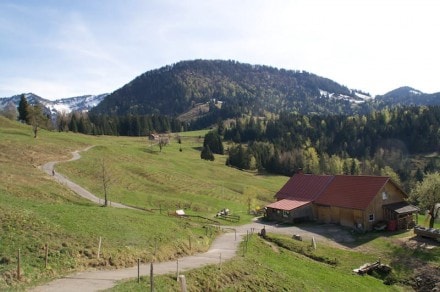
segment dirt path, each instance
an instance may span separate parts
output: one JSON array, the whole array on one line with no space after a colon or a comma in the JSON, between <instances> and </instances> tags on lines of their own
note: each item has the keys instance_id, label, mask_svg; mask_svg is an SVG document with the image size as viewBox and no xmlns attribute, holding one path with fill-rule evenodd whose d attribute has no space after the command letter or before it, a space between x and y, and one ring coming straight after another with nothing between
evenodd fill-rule
<instances>
[{"instance_id":1,"label":"dirt path","mask_svg":"<svg viewBox=\"0 0 440 292\"><path fill-rule=\"evenodd\" d=\"M51 282L45 285L37 287L29 291L38 292L60 291L67 292L82 291L80 292L97 291L110 288L116 285L116 281L137 277L137 267L123 269L79 272ZM212 264L219 264L224 261L228 260L235 256L237 248L243 234L237 234L237 239L234 232L229 232L218 237L207 252L191 256L180 258L178 262L179 266L179 272L183 272L192 269ZM173 273L177 273L177 261L154 263L153 270L155 275ZM150 264L142 264L140 267L140 276L150 275Z\"/></svg>"},{"instance_id":2,"label":"dirt path","mask_svg":"<svg viewBox=\"0 0 440 292\"><path fill-rule=\"evenodd\" d=\"M52 176L55 180L64 185L73 191L80 196L84 198L97 204L104 204L104 200L97 197L82 187L75 183L59 173L54 171L54 166L58 163L63 161L53 161L45 164L40 167L43 171ZM81 157L79 153L83 151L86 151L92 148L94 146L90 146L80 151L76 151L72 152L72 158L66 161L72 161L77 160ZM119 203L108 201L109 205L113 207L120 208L124 208L135 209L133 208Z\"/></svg>"},{"instance_id":3,"label":"dirt path","mask_svg":"<svg viewBox=\"0 0 440 292\"><path fill-rule=\"evenodd\" d=\"M191 256L182 257L178 260L179 264L179 272L184 272L188 270L212 264L219 264L224 261L230 260L237 254L239 244L244 236L253 231L254 235L264 227L268 233L277 233L289 235L296 234L302 235L305 241L314 237L318 243L323 242L330 243L345 248L341 243L325 237L323 235L292 226L286 227L282 227L275 225L269 225L258 222L253 223L244 225L233 228L229 227L224 227L227 232L216 238L207 252ZM114 287L118 281L137 277L137 267L114 270L95 270L80 272L76 273L35 288L29 291L36 292L53 292L57 291L70 292L78 291L85 292L97 291ZM153 270L155 275L159 275L171 273L177 274L177 261L170 261L166 262L154 263ZM150 264L142 264L140 267L140 276L146 276L150 275ZM322 230L328 229L329 226L322 226ZM345 239L350 240L350 236Z\"/></svg>"},{"instance_id":4,"label":"dirt path","mask_svg":"<svg viewBox=\"0 0 440 292\"><path fill-rule=\"evenodd\" d=\"M292 226L279 226L273 223L273 225L256 221L253 223L231 228L232 227L224 227L225 233L216 238L207 252L191 256L182 257L178 260L180 273L181 272L211 264L219 264L234 257L237 252L239 244L244 235L252 232L257 233L264 227L268 233L278 233L292 236L294 234L302 236L304 240L310 240L313 236L317 242L324 241L345 249L344 243L353 241L351 236L333 225L304 228ZM80 272L58 279L41 286L34 288L30 291L37 292L64 291L62 292L77 291L85 292L92 291L97 291L110 288L116 285L117 281L137 277L137 267L114 270L95 270ZM52 173L54 166L57 162L50 162L43 165L41 169L58 181L66 186L82 197L99 204L103 204L102 200L62 175L58 173ZM153 269L155 275L173 273L177 273L177 261L155 263ZM150 264L142 264L139 271L141 276L150 275ZM112 202L110 206L122 208L134 208L117 203ZM69 161L75 160L80 158L79 151L75 151L72 158ZM82 151L86 151L92 147L88 147Z\"/></svg>"},{"instance_id":5,"label":"dirt path","mask_svg":"<svg viewBox=\"0 0 440 292\"><path fill-rule=\"evenodd\" d=\"M58 279L41 286L33 288L31 291L39 292L44 291L79 291L83 292L90 291L97 291L113 287L119 280L137 277L137 266L131 268L112 270L95 270L80 272ZM216 239L207 252L191 256L184 257L179 259L179 271L183 272L187 270L200 267L206 265L219 263L230 259L235 256L238 245L246 231L224 233ZM43 171L52 176L55 180L69 188L82 197L98 204L103 204L103 200L97 197L58 172L53 172L55 165L61 161L55 161L46 163L40 167ZM155 275L177 272L177 261L155 263L153 269ZM150 275L150 265L142 264L140 267L140 275ZM118 203L111 202L112 207L135 209ZM74 151L69 162L80 158L79 151ZM86 151L94 146L91 146L81 151Z\"/></svg>"}]
</instances>

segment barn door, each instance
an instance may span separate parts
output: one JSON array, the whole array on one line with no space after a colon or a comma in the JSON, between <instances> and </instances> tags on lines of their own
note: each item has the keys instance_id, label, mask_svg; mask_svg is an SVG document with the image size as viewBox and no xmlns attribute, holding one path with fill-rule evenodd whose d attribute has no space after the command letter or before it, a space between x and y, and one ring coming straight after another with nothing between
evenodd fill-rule
<instances>
[{"instance_id":1,"label":"barn door","mask_svg":"<svg viewBox=\"0 0 440 292\"><path fill-rule=\"evenodd\" d=\"M331 223L331 208L327 206L319 206L318 209L318 220L321 222L327 223Z\"/></svg>"}]
</instances>

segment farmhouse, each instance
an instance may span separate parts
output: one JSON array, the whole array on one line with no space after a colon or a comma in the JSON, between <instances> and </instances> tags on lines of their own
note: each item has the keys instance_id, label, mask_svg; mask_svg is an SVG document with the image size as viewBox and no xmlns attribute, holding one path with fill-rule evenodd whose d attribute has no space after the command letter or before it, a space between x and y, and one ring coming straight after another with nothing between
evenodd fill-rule
<instances>
[{"instance_id":1,"label":"farmhouse","mask_svg":"<svg viewBox=\"0 0 440 292\"><path fill-rule=\"evenodd\" d=\"M277 202L266 206L266 215L269 220L290 223L306 220L314 220L325 223L333 223L364 230L372 230L377 223L384 222L389 230L406 229L414 225L414 215L419 210L405 201L407 194L388 177L376 176L328 175L317 175L297 173L276 193Z\"/></svg>"}]
</instances>

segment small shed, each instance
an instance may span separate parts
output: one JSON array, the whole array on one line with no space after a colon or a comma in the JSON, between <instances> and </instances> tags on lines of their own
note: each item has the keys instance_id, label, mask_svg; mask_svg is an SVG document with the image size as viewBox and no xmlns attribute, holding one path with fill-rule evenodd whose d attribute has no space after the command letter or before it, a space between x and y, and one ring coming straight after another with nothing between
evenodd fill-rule
<instances>
[{"instance_id":1,"label":"small shed","mask_svg":"<svg viewBox=\"0 0 440 292\"><path fill-rule=\"evenodd\" d=\"M307 175L299 174L293 176L277 193L275 196L278 201L267 206L266 207L266 217L270 220L287 223L291 223L299 221L314 219L313 206L313 202L325 188L332 179L332 176L316 176L313 180Z\"/></svg>"},{"instance_id":2,"label":"small shed","mask_svg":"<svg viewBox=\"0 0 440 292\"><path fill-rule=\"evenodd\" d=\"M293 223L299 221L309 220L313 219L313 213L312 208L311 201L302 201L286 199L283 199L276 202L266 206L266 216L276 221L287 223Z\"/></svg>"},{"instance_id":3,"label":"small shed","mask_svg":"<svg viewBox=\"0 0 440 292\"><path fill-rule=\"evenodd\" d=\"M394 204L383 205L384 218L388 223L388 230L404 229L408 229L413 228L418 221L417 215L419 210L417 207L410 205L405 202L392 203Z\"/></svg>"}]
</instances>

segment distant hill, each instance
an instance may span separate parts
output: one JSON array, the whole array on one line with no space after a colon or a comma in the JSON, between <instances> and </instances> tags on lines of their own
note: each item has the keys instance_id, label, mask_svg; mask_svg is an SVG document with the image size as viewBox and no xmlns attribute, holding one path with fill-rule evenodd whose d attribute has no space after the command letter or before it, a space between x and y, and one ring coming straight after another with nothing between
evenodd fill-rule
<instances>
[{"instance_id":1,"label":"distant hill","mask_svg":"<svg viewBox=\"0 0 440 292\"><path fill-rule=\"evenodd\" d=\"M290 112L309 115L314 114L332 115L337 114L366 114L372 110L387 107L415 105L440 105L440 93L427 94L407 86L398 88L383 95L379 95L374 98L362 91L350 89L332 80L304 71L280 69L268 66L247 64L234 61L216 60L193 60L181 62L146 72L110 94L88 95L67 98L51 101L32 93L24 94L30 104L41 104L54 121L59 113L69 113L73 111L89 111L93 114L115 115L128 117L132 115L157 115L173 117L181 121L196 121L200 124L193 128L201 128L211 125L217 121L249 114L263 116L285 112ZM0 111L14 111L18 104L21 94L6 98L0 98Z\"/></svg>"},{"instance_id":2,"label":"distant hill","mask_svg":"<svg viewBox=\"0 0 440 292\"><path fill-rule=\"evenodd\" d=\"M372 98L367 94L352 90L333 81L307 72L279 69L266 66L245 64L234 61L210 60L196 60L181 62L144 73L127 84L109 95L98 105L92 109L92 113L125 115L130 114L159 114L173 116L179 116L183 119L195 119L207 115L211 112L217 110L222 112L221 117L227 117L249 113L260 115L267 113L278 113L285 110L306 114L312 113L333 114L358 112L365 100Z\"/></svg>"},{"instance_id":3,"label":"distant hill","mask_svg":"<svg viewBox=\"0 0 440 292\"><path fill-rule=\"evenodd\" d=\"M73 111L88 111L92 108L99 104L108 94L92 95L87 95L75 97L65 98L52 101L44 98L32 93L26 93L25 96L29 104L34 105L38 104L42 105L45 111L52 116L52 119L56 119L56 116L61 113L69 113ZM17 108L19 102L21 97L21 94L10 97L4 98L0 98L0 111L8 108Z\"/></svg>"},{"instance_id":4,"label":"distant hill","mask_svg":"<svg viewBox=\"0 0 440 292\"><path fill-rule=\"evenodd\" d=\"M386 105L396 106L401 105L405 106L410 105L440 105L440 93L427 94L413 88L406 86L404 86L391 91L383 95L376 96L375 101Z\"/></svg>"}]
</instances>

